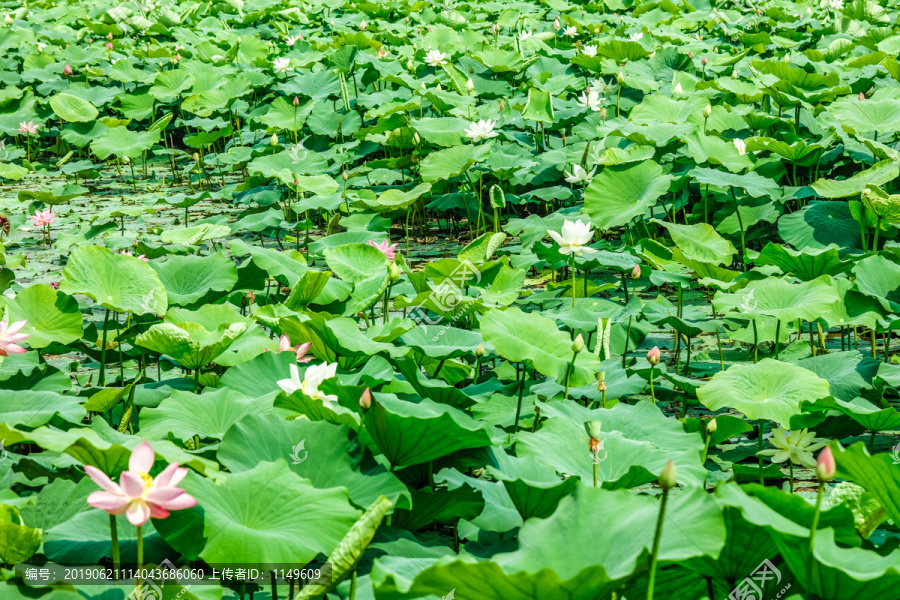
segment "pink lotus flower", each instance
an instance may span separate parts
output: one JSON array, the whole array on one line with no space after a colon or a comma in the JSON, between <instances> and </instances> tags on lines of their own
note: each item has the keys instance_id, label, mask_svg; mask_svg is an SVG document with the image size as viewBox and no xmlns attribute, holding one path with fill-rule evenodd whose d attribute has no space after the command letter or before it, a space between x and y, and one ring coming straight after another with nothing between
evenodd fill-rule
<instances>
[{"instance_id":1,"label":"pink lotus flower","mask_svg":"<svg viewBox=\"0 0 900 600\"><path fill-rule=\"evenodd\" d=\"M380 47L378 50L377 55L380 58L384 58L389 55L389 54L388 50L384 47Z\"/></svg>"},{"instance_id":2,"label":"pink lotus flower","mask_svg":"<svg viewBox=\"0 0 900 600\"><path fill-rule=\"evenodd\" d=\"M395 251L398 244L396 243L389 245L389 240L384 240L381 244L377 244L373 241L369 240L367 243L372 246L380 250L385 255L388 260L394 260L395 256Z\"/></svg>"},{"instance_id":3,"label":"pink lotus flower","mask_svg":"<svg viewBox=\"0 0 900 600\"><path fill-rule=\"evenodd\" d=\"M127 250L123 250L118 253L120 254L130 256L134 256L132 252ZM137 258L143 261L147 262L151 259L146 258L145 255L139 255Z\"/></svg>"},{"instance_id":4,"label":"pink lotus flower","mask_svg":"<svg viewBox=\"0 0 900 600\"><path fill-rule=\"evenodd\" d=\"M55 222L56 213L51 211L52 210L48 208L43 211L35 211L35 215L30 217L33 221L34 226L38 227L42 227L46 225L49 225Z\"/></svg>"},{"instance_id":5,"label":"pink lotus flower","mask_svg":"<svg viewBox=\"0 0 900 600\"><path fill-rule=\"evenodd\" d=\"M12 354L18 354L25 353L26 349L16 344L29 338L30 334L17 333L27 324L26 320L19 321L8 326L8 321L2 320L0 323L0 356L6 357Z\"/></svg>"},{"instance_id":6,"label":"pink lotus flower","mask_svg":"<svg viewBox=\"0 0 900 600\"><path fill-rule=\"evenodd\" d=\"M135 526L141 526L151 518L167 518L171 511L190 508L197 505L196 499L177 486L187 473L188 469L179 467L178 463L170 463L155 479L148 473L153 466L155 455L151 445L144 440L134 448L129 461L129 469L122 473L118 484L114 483L106 474L92 466L85 466L85 473L104 490L92 493L87 500L90 506L102 509L112 515L125 513L128 520Z\"/></svg>"},{"instance_id":7,"label":"pink lotus flower","mask_svg":"<svg viewBox=\"0 0 900 600\"><path fill-rule=\"evenodd\" d=\"M304 357L311 346L311 342L296 345L292 347L289 337L283 333L280 338L276 353L279 353L289 351L295 353L297 362L302 363L307 363L311 361L313 357Z\"/></svg>"},{"instance_id":8,"label":"pink lotus flower","mask_svg":"<svg viewBox=\"0 0 900 600\"><path fill-rule=\"evenodd\" d=\"M38 125L35 125L32 120L27 123L23 121L20 124L18 131L19 133L23 133L29 135L37 135Z\"/></svg>"}]
</instances>

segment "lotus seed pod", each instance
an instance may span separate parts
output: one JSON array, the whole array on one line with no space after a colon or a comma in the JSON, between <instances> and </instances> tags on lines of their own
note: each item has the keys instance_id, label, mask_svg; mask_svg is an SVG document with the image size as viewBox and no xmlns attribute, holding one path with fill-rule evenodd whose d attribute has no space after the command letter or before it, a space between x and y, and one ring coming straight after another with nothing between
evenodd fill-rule
<instances>
[{"instance_id":1,"label":"lotus seed pod","mask_svg":"<svg viewBox=\"0 0 900 600\"><path fill-rule=\"evenodd\" d=\"M595 437L591 437L589 441L589 451L593 454L597 454L603 450L603 441Z\"/></svg>"},{"instance_id":2,"label":"lotus seed pod","mask_svg":"<svg viewBox=\"0 0 900 600\"><path fill-rule=\"evenodd\" d=\"M192 154L192 158L195 162L199 162L200 158L199 153L196 153L196 152Z\"/></svg>"},{"instance_id":3,"label":"lotus seed pod","mask_svg":"<svg viewBox=\"0 0 900 600\"><path fill-rule=\"evenodd\" d=\"M659 486L665 491L670 490L676 486L677 482L677 474L675 466L672 460L669 460L664 467L659 478Z\"/></svg>"}]
</instances>

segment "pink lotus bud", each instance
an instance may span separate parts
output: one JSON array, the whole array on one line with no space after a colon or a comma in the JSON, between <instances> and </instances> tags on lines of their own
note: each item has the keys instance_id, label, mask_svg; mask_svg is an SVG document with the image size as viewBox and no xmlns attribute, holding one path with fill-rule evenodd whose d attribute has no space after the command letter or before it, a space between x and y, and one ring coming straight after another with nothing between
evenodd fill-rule
<instances>
[{"instance_id":1,"label":"pink lotus bud","mask_svg":"<svg viewBox=\"0 0 900 600\"><path fill-rule=\"evenodd\" d=\"M88 38L87 40L88 44L92 44L93 40L92 38Z\"/></svg>"},{"instance_id":2,"label":"pink lotus bud","mask_svg":"<svg viewBox=\"0 0 900 600\"><path fill-rule=\"evenodd\" d=\"M639 279L641 276L641 269L640 265L636 265L632 271L631 276L632 279Z\"/></svg>"},{"instance_id":3,"label":"pink lotus bud","mask_svg":"<svg viewBox=\"0 0 900 600\"><path fill-rule=\"evenodd\" d=\"M343 181L347 181L349 177L348 173L345 171L343 171L341 176Z\"/></svg>"},{"instance_id":4,"label":"pink lotus bud","mask_svg":"<svg viewBox=\"0 0 900 600\"><path fill-rule=\"evenodd\" d=\"M359 405L362 410L367 410L371 408L372 402L372 397L371 393L370 388L367 387L363 392L361 396L359 401Z\"/></svg>"},{"instance_id":5,"label":"pink lotus bud","mask_svg":"<svg viewBox=\"0 0 900 600\"><path fill-rule=\"evenodd\" d=\"M299 106L299 99L296 95L293 99L293 105L295 108Z\"/></svg>"},{"instance_id":6,"label":"pink lotus bud","mask_svg":"<svg viewBox=\"0 0 900 600\"><path fill-rule=\"evenodd\" d=\"M858 96L859 101L864 101L865 99L865 94L862 92L860 92Z\"/></svg>"},{"instance_id":7,"label":"pink lotus bud","mask_svg":"<svg viewBox=\"0 0 900 600\"><path fill-rule=\"evenodd\" d=\"M112 40L113 39L113 35L112 32L109 32L107 38L108 40Z\"/></svg>"},{"instance_id":8,"label":"pink lotus bud","mask_svg":"<svg viewBox=\"0 0 900 600\"><path fill-rule=\"evenodd\" d=\"M654 346L647 354L647 359L650 364L654 366L659 364L661 355L660 356L660 351L658 347Z\"/></svg>"},{"instance_id":9,"label":"pink lotus bud","mask_svg":"<svg viewBox=\"0 0 900 600\"><path fill-rule=\"evenodd\" d=\"M693 57L693 52L691 51L689 51L688 55L691 60Z\"/></svg>"},{"instance_id":10,"label":"pink lotus bud","mask_svg":"<svg viewBox=\"0 0 900 600\"><path fill-rule=\"evenodd\" d=\"M669 460L664 467L659 478L659 485L665 492L675 487L677 483L677 474L675 466L672 460Z\"/></svg>"},{"instance_id":11,"label":"pink lotus bud","mask_svg":"<svg viewBox=\"0 0 900 600\"><path fill-rule=\"evenodd\" d=\"M105 45L106 49L110 51L113 49L113 43L111 42L107 42Z\"/></svg>"},{"instance_id":12,"label":"pink lotus bud","mask_svg":"<svg viewBox=\"0 0 900 600\"><path fill-rule=\"evenodd\" d=\"M554 21L553 26L554 30L559 30L561 26L559 17L557 16L555 20Z\"/></svg>"},{"instance_id":13,"label":"pink lotus bud","mask_svg":"<svg viewBox=\"0 0 900 600\"><path fill-rule=\"evenodd\" d=\"M72 74L72 69L70 65L65 65L63 73L64 73L64 75L68 76Z\"/></svg>"},{"instance_id":14,"label":"pink lotus bud","mask_svg":"<svg viewBox=\"0 0 900 600\"><path fill-rule=\"evenodd\" d=\"M817 460L816 469L816 476L820 482L826 482L830 481L834 478L836 470L836 464L832 452L827 445L820 453Z\"/></svg>"},{"instance_id":15,"label":"pink lotus bud","mask_svg":"<svg viewBox=\"0 0 900 600\"><path fill-rule=\"evenodd\" d=\"M704 56L701 60L701 64L705 66L706 65L708 61L706 57Z\"/></svg>"}]
</instances>

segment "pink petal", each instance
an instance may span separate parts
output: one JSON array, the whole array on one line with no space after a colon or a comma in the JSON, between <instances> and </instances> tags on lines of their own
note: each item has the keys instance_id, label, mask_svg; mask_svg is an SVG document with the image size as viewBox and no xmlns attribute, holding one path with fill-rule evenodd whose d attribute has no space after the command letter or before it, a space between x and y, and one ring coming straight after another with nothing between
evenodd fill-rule
<instances>
[{"instance_id":1,"label":"pink petal","mask_svg":"<svg viewBox=\"0 0 900 600\"><path fill-rule=\"evenodd\" d=\"M112 514L120 514L125 511L130 501L129 499L123 496L108 492L102 491L97 491L89 495L87 502L91 507L102 509Z\"/></svg>"},{"instance_id":2,"label":"pink petal","mask_svg":"<svg viewBox=\"0 0 900 600\"><path fill-rule=\"evenodd\" d=\"M115 483L104 473L95 467L88 465L84 467L85 472L90 478L93 481L103 489L113 494L119 495L123 494L121 487Z\"/></svg>"},{"instance_id":3,"label":"pink petal","mask_svg":"<svg viewBox=\"0 0 900 600\"><path fill-rule=\"evenodd\" d=\"M278 352L286 351L291 349L291 345L290 340L286 334L282 334L279 340L278 348Z\"/></svg>"},{"instance_id":4,"label":"pink petal","mask_svg":"<svg viewBox=\"0 0 900 600\"><path fill-rule=\"evenodd\" d=\"M162 507L154 504L150 504L150 514L151 518L157 519L161 519L166 518L170 515L169 511Z\"/></svg>"},{"instance_id":5,"label":"pink petal","mask_svg":"<svg viewBox=\"0 0 900 600\"><path fill-rule=\"evenodd\" d=\"M16 334L27 324L27 320L24 320L13 323L7 330L6 333L7 337L11 335Z\"/></svg>"},{"instance_id":6,"label":"pink petal","mask_svg":"<svg viewBox=\"0 0 900 600\"><path fill-rule=\"evenodd\" d=\"M150 507L142 500L136 500L131 502L126 511L126 517L133 525L138 526L143 525L150 519Z\"/></svg>"},{"instance_id":7,"label":"pink petal","mask_svg":"<svg viewBox=\"0 0 900 600\"><path fill-rule=\"evenodd\" d=\"M175 487L166 487L164 488L155 488L148 492L145 498L148 502L165 506L167 502L171 501L185 493L185 490Z\"/></svg>"},{"instance_id":8,"label":"pink petal","mask_svg":"<svg viewBox=\"0 0 900 600\"><path fill-rule=\"evenodd\" d=\"M145 483L141 476L134 472L130 471L124 471L120 478L120 484L125 495L131 498L140 498L143 494L145 490Z\"/></svg>"},{"instance_id":9,"label":"pink petal","mask_svg":"<svg viewBox=\"0 0 900 600\"><path fill-rule=\"evenodd\" d=\"M191 508L197 505L197 500L192 496L186 493L184 493L173 499L165 502L155 504L169 511L181 510Z\"/></svg>"},{"instance_id":10,"label":"pink petal","mask_svg":"<svg viewBox=\"0 0 900 600\"><path fill-rule=\"evenodd\" d=\"M187 473L188 469L184 468L179 468L179 463L170 463L155 479L155 487L158 488L175 487L184 477Z\"/></svg>"},{"instance_id":11,"label":"pink petal","mask_svg":"<svg viewBox=\"0 0 900 600\"><path fill-rule=\"evenodd\" d=\"M129 462L129 470L139 473L148 473L152 468L155 458L155 454L150 444L146 441L142 441L133 449Z\"/></svg>"}]
</instances>

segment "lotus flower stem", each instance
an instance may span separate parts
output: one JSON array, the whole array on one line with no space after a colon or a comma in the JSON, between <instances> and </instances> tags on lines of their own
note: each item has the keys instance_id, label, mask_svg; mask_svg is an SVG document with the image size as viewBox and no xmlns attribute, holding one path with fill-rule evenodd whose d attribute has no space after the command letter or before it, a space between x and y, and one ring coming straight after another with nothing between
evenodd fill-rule
<instances>
[{"instance_id":1,"label":"lotus flower stem","mask_svg":"<svg viewBox=\"0 0 900 600\"><path fill-rule=\"evenodd\" d=\"M632 325L632 320L633 316L630 314L625 340L625 345L623 350L623 354L622 361L623 368L625 368L629 342L630 340L630 333Z\"/></svg>"},{"instance_id":2,"label":"lotus flower stem","mask_svg":"<svg viewBox=\"0 0 900 600\"><path fill-rule=\"evenodd\" d=\"M100 387L105 387L106 350L107 348L107 325L110 313L110 309L105 309L105 314L102 335L101 358L100 371L98 379L98 383Z\"/></svg>"},{"instance_id":3,"label":"lotus flower stem","mask_svg":"<svg viewBox=\"0 0 900 600\"><path fill-rule=\"evenodd\" d=\"M525 383L525 367L523 363L522 365L521 374L521 378L519 382L519 388L517 405L514 424L514 431L517 435L519 420L520 416ZM518 373L518 365L522 363L518 363L517 364L517 375Z\"/></svg>"},{"instance_id":4,"label":"lotus flower stem","mask_svg":"<svg viewBox=\"0 0 900 600\"><path fill-rule=\"evenodd\" d=\"M625 271L622 271L621 273L623 292L624 290L624 299L626 303L629 301L629 292L626 278Z\"/></svg>"},{"instance_id":5,"label":"lotus flower stem","mask_svg":"<svg viewBox=\"0 0 900 600\"><path fill-rule=\"evenodd\" d=\"M876 352L876 343L877 341L875 328L873 327L871 331L871 354L873 359L877 359Z\"/></svg>"},{"instance_id":6,"label":"lotus flower stem","mask_svg":"<svg viewBox=\"0 0 900 600\"><path fill-rule=\"evenodd\" d=\"M651 365L650 370L650 374L649 378L651 393L652 401L655 406L656 403L655 392L653 380L653 365Z\"/></svg>"},{"instance_id":7,"label":"lotus flower stem","mask_svg":"<svg viewBox=\"0 0 900 600\"><path fill-rule=\"evenodd\" d=\"M740 230L741 245L742 251L741 255L742 269L743 273L747 271L747 260L746 251L745 232L739 208L740 208L735 196L734 187L730 188L732 198L735 203L735 214L736 214Z\"/></svg>"},{"instance_id":8,"label":"lotus flower stem","mask_svg":"<svg viewBox=\"0 0 900 600\"><path fill-rule=\"evenodd\" d=\"M114 572L114 578L118 580L118 574L120 563L120 552L117 531L116 515L109 514L110 527L111 543Z\"/></svg>"},{"instance_id":9,"label":"lotus flower stem","mask_svg":"<svg viewBox=\"0 0 900 600\"><path fill-rule=\"evenodd\" d=\"M752 320L754 339L754 364L758 363L758 333L756 319Z\"/></svg>"},{"instance_id":10,"label":"lotus flower stem","mask_svg":"<svg viewBox=\"0 0 900 600\"><path fill-rule=\"evenodd\" d=\"M809 548L810 556L810 563L812 569L814 564L813 551L814 539L818 525L820 514L824 488L824 481L819 481L817 492L817 496L815 510L810 532Z\"/></svg>"},{"instance_id":11,"label":"lotus flower stem","mask_svg":"<svg viewBox=\"0 0 900 600\"><path fill-rule=\"evenodd\" d=\"M780 346L779 342L780 334L781 321L779 318L776 323L775 342L774 340L775 348L775 359L778 360L780 352Z\"/></svg>"},{"instance_id":12,"label":"lotus flower stem","mask_svg":"<svg viewBox=\"0 0 900 600\"><path fill-rule=\"evenodd\" d=\"M789 493L793 495L794 487L794 475L793 462L789 460Z\"/></svg>"},{"instance_id":13,"label":"lotus flower stem","mask_svg":"<svg viewBox=\"0 0 900 600\"><path fill-rule=\"evenodd\" d=\"M760 453L763 449L763 422L760 418L757 422L758 451ZM759 472L759 481L760 485L764 486L764 473L763 460L762 456L758 456Z\"/></svg>"},{"instance_id":14,"label":"lotus flower stem","mask_svg":"<svg viewBox=\"0 0 900 600\"><path fill-rule=\"evenodd\" d=\"M406 260L409 264L409 232L410 206L407 206L406 222L405 226L406 248Z\"/></svg>"},{"instance_id":15,"label":"lotus flower stem","mask_svg":"<svg viewBox=\"0 0 900 600\"><path fill-rule=\"evenodd\" d=\"M648 584L647 593L647 600L653 600L654 596L654 588L658 557L659 546L661 537L661 533L667 504L667 499L669 490L663 487L662 497L660 507L658 518L656 525L652 550Z\"/></svg>"},{"instance_id":16,"label":"lotus flower stem","mask_svg":"<svg viewBox=\"0 0 900 600\"><path fill-rule=\"evenodd\" d=\"M716 328L716 335L718 352L720 361L720 371L724 371L724 361L720 335L719 328Z\"/></svg>"},{"instance_id":17,"label":"lotus flower stem","mask_svg":"<svg viewBox=\"0 0 900 600\"><path fill-rule=\"evenodd\" d=\"M348 600L355 600L356 591L357 583L357 571L358 570L354 569L351 575L350 588L348 596Z\"/></svg>"},{"instance_id":18,"label":"lotus flower stem","mask_svg":"<svg viewBox=\"0 0 900 600\"><path fill-rule=\"evenodd\" d=\"M575 265L575 255L573 252L572 257L572 304L573 308L575 307L576 289L576 273L577 273Z\"/></svg>"}]
</instances>

